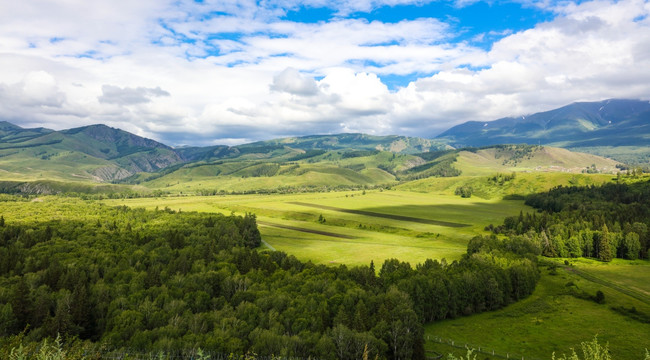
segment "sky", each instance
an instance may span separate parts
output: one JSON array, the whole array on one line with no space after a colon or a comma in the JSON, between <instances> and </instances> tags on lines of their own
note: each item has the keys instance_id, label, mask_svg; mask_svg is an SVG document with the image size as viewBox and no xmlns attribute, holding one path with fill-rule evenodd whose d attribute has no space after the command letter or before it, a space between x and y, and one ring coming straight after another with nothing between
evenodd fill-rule
<instances>
[{"instance_id":1,"label":"sky","mask_svg":"<svg viewBox=\"0 0 650 360\"><path fill-rule=\"evenodd\" d=\"M236 144L288 136L358 132L376 135L395 134L430 138L455 125L470 120L485 121L548 110L579 101L598 101L611 98L650 99L650 1L591 1L517 0L507 1L441 0L218 0L36 0L20 1L0 0L0 119L24 127L43 127L58 130L100 123L115 127L174 146Z\"/></svg>"}]
</instances>

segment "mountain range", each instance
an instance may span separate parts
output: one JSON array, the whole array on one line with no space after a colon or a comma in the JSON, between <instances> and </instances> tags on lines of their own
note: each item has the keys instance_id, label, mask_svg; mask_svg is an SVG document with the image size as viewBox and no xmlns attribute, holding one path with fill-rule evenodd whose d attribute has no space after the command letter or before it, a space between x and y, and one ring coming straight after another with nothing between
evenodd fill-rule
<instances>
[{"instance_id":1,"label":"mountain range","mask_svg":"<svg viewBox=\"0 0 650 360\"><path fill-rule=\"evenodd\" d=\"M613 99L597 102L577 102L554 110L532 114L528 116L510 117L487 122L471 121L453 127L439 135L437 139L444 140L454 147L525 143L530 144L544 144L567 148L630 146L650 146L650 102L637 100L621 100Z\"/></svg>"},{"instance_id":2,"label":"mountain range","mask_svg":"<svg viewBox=\"0 0 650 360\"><path fill-rule=\"evenodd\" d=\"M267 158L297 159L312 156L328 150L363 151L389 151L406 154L452 149L442 141L402 136L375 136L358 134L320 135L264 141L235 146L182 147L176 148L114 128L99 124L59 131L42 128L25 129L5 121L0 123L0 177L7 179L25 179L60 178L71 180L117 181L144 172L149 173L186 163L215 161L227 159L256 160Z\"/></svg>"},{"instance_id":3,"label":"mountain range","mask_svg":"<svg viewBox=\"0 0 650 360\"><path fill-rule=\"evenodd\" d=\"M238 171L223 166L222 161L245 163L247 167L242 176L268 172L259 162L283 164L289 162L322 162L354 172L344 175L332 168L326 171L361 183L406 177L415 178L422 175L413 172L428 171L441 161L439 157L456 148L488 146L498 144L545 144L604 155L611 155L614 149L623 149L642 161L650 156L650 102L635 100L609 100L601 102L575 103L558 109L516 118L505 118L489 122L469 122L453 127L434 139L400 136L374 136L363 134L316 135L268 140L235 146L182 147L176 148L117 129L100 124L59 131L42 128L26 129L7 122L0 122L0 179L26 181L49 179L102 182L131 181L140 182L164 176L180 169L212 166L218 174L234 174ZM375 156L372 160L349 161L348 159ZM390 158L379 153L400 154L399 158ZM155 174L143 177L138 174ZM299 171L304 175L304 168Z\"/></svg>"}]
</instances>

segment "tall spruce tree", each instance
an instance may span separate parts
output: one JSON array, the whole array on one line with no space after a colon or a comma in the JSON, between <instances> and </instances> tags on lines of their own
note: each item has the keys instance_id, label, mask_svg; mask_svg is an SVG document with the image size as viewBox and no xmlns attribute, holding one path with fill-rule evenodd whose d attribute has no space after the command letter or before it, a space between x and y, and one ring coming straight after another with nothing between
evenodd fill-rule
<instances>
[{"instance_id":1,"label":"tall spruce tree","mask_svg":"<svg viewBox=\"0 0 650 360\"><path fill-rule=\"evenodd\" d=\"M602 228L600 241L599 246L599 254L598 258L602 261L608 262L612 260L612 254L610 244L610 235L606 224L603 224Z\"/></svg>"}]
</instances>

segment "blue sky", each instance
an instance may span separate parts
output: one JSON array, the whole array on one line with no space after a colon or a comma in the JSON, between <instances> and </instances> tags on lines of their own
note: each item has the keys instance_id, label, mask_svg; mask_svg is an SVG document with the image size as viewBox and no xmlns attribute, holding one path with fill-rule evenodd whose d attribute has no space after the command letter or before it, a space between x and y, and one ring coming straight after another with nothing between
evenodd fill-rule
<instances>
[{"instance_id":1,"label":"blue sky","mask_svg":"<svg viewBox=\"0 0 650 360\"><path fill-rule=\"evenodd\" d=\"M555 15L549 8L538 6L528 3L510 1L498 2L472 2L465 5L448 1L433 1L424 4L386 5L374 8L368 11L357 11L349 14L345 14L344 18L361 19L370 22L395 23L425 18L436 19L450 26L447 42L464 42L485 50L489 51L493 43L510 34L525 30L534 28L536 24L552 20ZM342 17L335 9L322 6L308 6L302 5L295 9L289 10L279 20L303 23L315 23L332 21ZM419 77L433 73L414 73L404 75L388 74L381 76L382 81L392 90L406 86Z\"/></svg>"},{"instance_id":2,"label":"blue sky","mask_svg":"<svg viewBox=\"0 0 650 360\"><path fill-rule=\"evenodd\" d=\"M650 4L645 0L571 2L546 0L496 1L360 0L263 0L259 1L129 0L64 1L33 0L0 4L0 118L26 127L41 126L57 129L102 123L175 145L233 144L284 136L352 132L432 137L454 125L468 120L488 120L546 110L577 101L595 101L610 98L647 98L650 93Z\"/></svg>"}]
</instances>

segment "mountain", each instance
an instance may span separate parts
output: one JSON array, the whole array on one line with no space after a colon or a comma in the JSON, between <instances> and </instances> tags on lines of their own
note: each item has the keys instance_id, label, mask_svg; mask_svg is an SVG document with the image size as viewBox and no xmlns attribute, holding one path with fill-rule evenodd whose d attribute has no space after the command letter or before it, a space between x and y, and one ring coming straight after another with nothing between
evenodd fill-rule
<instances>
[{"instance_id":1,"label":"mountain","mask_svg":"<svg viewBox=\"0 0 650 360\"><path fill-rule=\"evenodd\" d=\"M440 140L393 135L378 136L356 133L343 133L330 135L312 135L300 137L289 137L251 143L231 147L222 145L207 147L189 147L177 149L178 153L187 161L214 160L243 157L247 155L251 157L271 157L285 155L295 156L307 152L315 150L370 151L386 151L403 154L413 154L450 149L454 149Z\"/></svg>"},{"instance_id":2,"label":"mountain","mask_svg":"<svg viewBox=\"0 0 650 360\"><path fill-rule=\"evenodd\" d=\"M458 151L441 140L401 136L375 136L360 134L317 135L276 139L235 146L186 147L175 149L156 141L103 125L94 125L59 131L40 128L25 129L7 122L0 122L0 179L11 181L42 181L46 180L94 182L116 182L156 189L191 191L208 188L214 191L227 190L241 192L284 189L292 191L308 188L325 188L330 189L380 185L436 177L452 177L460 175L481 175L497 171L597 171L610 172L617 163L592 156L580 155L557 149L520 146L497 146L490 149ZM585 169L591 164L598 164L597 169Z\"/></svg>"},{"instance_id":3,"label":"mountain","mask_svg":"<svg viewBox=\"0 0 650 360\"><path fill-rule=\"evenodd\" d=\"M111 160L131 173L148 172L155 171L184 161L180 155L172 148L156 141L138 136L122 130L113 128L103 125L93 125L62 131L74 144L77 149L85 153L102 159Z\"/></svg>"},{"instance_id":4,"label":"mountain","mask_svg":"<svg viewBox=\"0 0 650 360\"><path fill-rule=\"evenodd\" d=\"M97 181L102 182L122 180L141 173L152 173L165 169L170 173L184 164L197 163L202 166L217 161L253 161L270 160L282 162L309 158L335 150L340 152L335 157L350 158L376 154L381 151L405 154L411 154L452 148L441 141L401 136L373 136L362 134L319 135L278 139L235 146L186 147L175 149L161 143L118 129L99 124L59 131L41 128L26 129L7 122L0 122L0 179L37 180L48 179ZM407 165L395 163L394 168L408 167L423 160L405 161Z\"/></svg>"},{"instance_id":5,"label":"mountain","mask_svg":"<svg viewBox=\"0 0 650 360\"><path fill-rule=\"evenodd\" d=\"M454 147L525 143L530 144L547 144L567 148L612 147L621 146L640 146L647 147L650 143L650 105L649 101L612 99L598 102L578 102L553 110L515 118L510 117L486 122L471 121L455 126L439 135L437 139L444 140Z\"/></svg>"},{"instance_id":6,"label":"mountain","mask_svg":"<svg viewBox=\"0 0 650 360\"><path fill-rule=\"evenodd\" d=\"M289 146L293 148L305 150L317 149L326 150L339 150L343 149L388 151L397 153L412 154L449 149L442 141L413 137L392 135L386 136L375 136L357 133L344 133L346 134L326 135L315 135L300 137L292 137L272 140L249 144L253 146L260 144Z\"/></svg>"},{"instance_id":7,"label":"mountain","mask_svg":"<svg viewBox=\"0 0 650 360\"><path fill-rule=\"evenodd\" d=\"M0 175L6 179L50 179L107 181L121 179L143 171L155 171L183 161L173 149L156 141L140 137L122 130L102 125L94 125L61 131L56 131L42 128L26 129L7 122L0 122Z\"/></svg>"}]
</instances>

